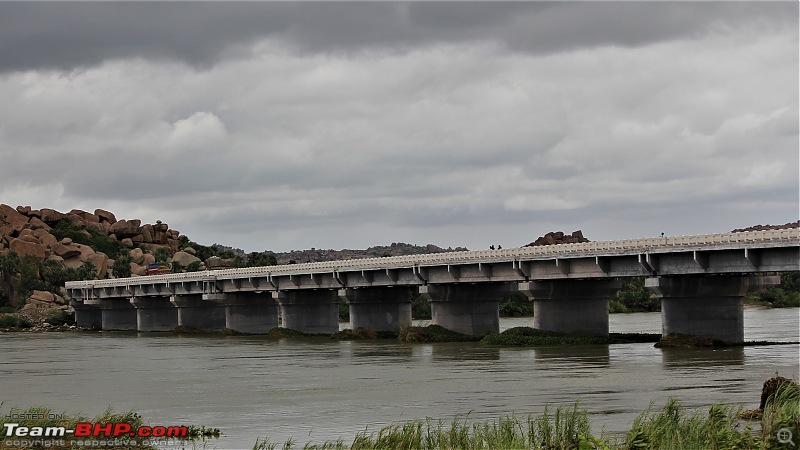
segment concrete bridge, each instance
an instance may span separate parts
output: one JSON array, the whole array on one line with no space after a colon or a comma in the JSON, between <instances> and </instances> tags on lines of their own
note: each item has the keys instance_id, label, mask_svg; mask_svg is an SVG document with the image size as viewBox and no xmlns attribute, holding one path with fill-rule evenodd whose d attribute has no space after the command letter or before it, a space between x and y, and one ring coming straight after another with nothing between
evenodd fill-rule
<instances>
[{"instance_id":1,"label":"concrete bridge","mask_svg":"<svg viewBox=\"0 0 800 450\"><path fill-rule=\"evenodd\" d=\"M583 335L608 335L608 302L625 277L647 276L646 284L662 301L662 333L706 336L742 343L744 330L742 300L748 292L777 282L777 277L757 274L800 270L800 229L780 230L624 240L362 259L72 282L65 285L79 325L87 326L100 321L104 330L172 331L179 324L213 332L226 328L245 333L264 333L276 326L312 333L338 332L338 303L341 298L349 303L352 328L367 327L377 330L397 330L401 324L411 322L411 299L418 294L432 301L432 323L466 334L479 335L499 331L498 303L513 292L522 292L534 301L534 328Z\"/></svg>"}]
</instances>

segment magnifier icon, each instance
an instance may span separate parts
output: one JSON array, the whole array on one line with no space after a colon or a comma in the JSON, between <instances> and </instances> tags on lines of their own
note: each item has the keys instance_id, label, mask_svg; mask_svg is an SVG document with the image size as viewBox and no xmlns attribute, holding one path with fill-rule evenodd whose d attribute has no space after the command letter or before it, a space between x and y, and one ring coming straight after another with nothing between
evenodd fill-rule
<instances>
[{"instance_id":1,"label":"magnifier icon","mask_svg":"<svg viewBox=\"0 0 800 450\"><path fill-rule=\"evenodd\" d=\"M794 448L796 445L792 439L793 435L791 430L787 428L782 428L777 431L777 439L780 444L791 444Z\"/></svg>"}]
</instances>

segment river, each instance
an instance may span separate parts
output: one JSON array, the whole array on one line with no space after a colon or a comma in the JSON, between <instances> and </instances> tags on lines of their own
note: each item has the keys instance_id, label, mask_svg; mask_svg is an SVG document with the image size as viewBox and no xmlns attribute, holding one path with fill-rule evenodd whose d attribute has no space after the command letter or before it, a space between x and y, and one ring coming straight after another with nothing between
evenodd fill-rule
<instances>
[{"instance_id":1,"label":"river","mask_svg":"<svg viewBox=\"0 0 800 450\"><path fill-rule=\"evenodd\" d=\"M108 406L119 412L135 410L153 425L197 424L219 428L225 434L210 445L224 449L250 448L259 436L281 443L289 437L300 443L340 438L347 441L367 426L372 430L397 421L426 417L488 419L512 413L522 416L541 413L547 405L570 405L577 400L589 412L594 433L626 431L634 418L652 403L659 408L671 395L692 408L719 402L757 407L762 383L775 374L798 378L800 345L777 345L722 349L655 349L652 344L530 348L488 348L477 343L405 344L389 340L340 342L322 338L272 340L254 336L179 336L156 333L61 333L0 333L0 399L4 413L11 407L48 406L56 412L99 414ZM800 341L800 309L745 309L745 340ZM660 313L611 314L610 331L660 333ZM532 324L532 318L501 319L501 328Z\"/></svg>"}]
</instances>

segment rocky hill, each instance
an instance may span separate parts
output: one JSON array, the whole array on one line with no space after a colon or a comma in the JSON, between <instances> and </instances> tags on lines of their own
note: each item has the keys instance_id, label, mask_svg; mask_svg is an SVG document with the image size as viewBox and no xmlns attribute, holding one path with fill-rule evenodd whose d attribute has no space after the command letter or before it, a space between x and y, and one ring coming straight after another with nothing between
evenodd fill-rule
<instances>
[{"instance_id":1,"label":"rocky hill","mask_svg":"<svg viewBox=\"0 0 800 450\"><path fill-rule=\"evenodd\" d=\"M800 220L795 222L791 222L781 225L757 225L745 228L737 229L732 230L731 232L761 231L769 230L773 230L795 228L800 228Z\"/></svg>"},{"instance_id":2,"label":"rocky hill","mask_svg":"<svg viewBox=\"0 0 800 450\"><path fill-rule=\"evenodd\" d=\"M559 244L579 243L590 242L589 239L585 238L581 230L577 230L569 234L559 231L550 232L538 238L533 242L532 242L524 246L560 245Z\"/></svg>"}]
</instances>

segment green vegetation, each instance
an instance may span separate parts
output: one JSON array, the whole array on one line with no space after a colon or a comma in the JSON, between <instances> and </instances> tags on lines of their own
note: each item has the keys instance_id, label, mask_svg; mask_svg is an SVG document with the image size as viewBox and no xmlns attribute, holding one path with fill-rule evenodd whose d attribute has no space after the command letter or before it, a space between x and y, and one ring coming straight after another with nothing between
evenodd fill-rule
<instances>
[{"instance_id":1,"label":"green vegetation","mask_svg":"<svg viewBox=\"0 0 800 450\"><path fill-rule=\"evenodd\" d=\"M276 327L271 329L267 332L266 336L272 338L279 338L302 337L325 336L331 336L328 334L318 334L306 333L299 331L280 327Z\"/></svg>"},{"instance_id":2,"label":"green vegetation","mask_svg":"<svg viewBox=\"0 0 800 450\"><path fill-rule=\"evenodd\" d=\"M401 325L398 339L403 342L462 342L479 341L482 337L461 334L438 325L429 325L424 327Z\"/></svg>"},{"instance_id":3,"label":"green vegetation","mask_svg":"<svg viewBox=\"0 0 800 450\"><path fill-rule=\"evenodd\" d=\"M366 430L357 434L350 445L342 441L328 441L318 444L308 443L300 448L310 450L357 450L398 449L417 450L462 449L565 449L591 450L682 449L746 449L761 450L789 448L778 440L778 430L787 428L795 437L800 429L800 399L796 383L786 383L770 398L761 415L758 431L743 421L741 411L730 406L714 405L706 410L688 410L672 397L660 410L649 409L636 418L630 430L622 436L596 436L591 432L588 411L580 410L577 402L570 407L558 406L553 413L547 406L542 415L521 419L512 414L495 420L473 421L456 418L446 425L442 420L419 419L391 425L372 432ZM299 448L292 439L280 446L265 439L259 439L253 448L259 450L282 448L288 450Z\"/></svg>"},{"instance_id":4,"label":"green vegetation","mask_svg":"<svg viewBox=\"0 0 800 450\"><path fill-rule=\"evenodd\" d=\"M340 300L338 304L338 316L340 321L348 322L350 320L349 305L346 301Z\"/></svg>"},{"instance_id":5,"label":"green vegetation","mask_svg":"<svg viewBox=\"0 0 800 450\"><path fill-rule=\"evenodd\" d=\"M132 261L129 253L125 253L119 255L114 261L112 268L112 273L115 278L126 278L131 277L132 274L130 265Z\"/></svg>"},{"instance_id":6,"label":"green vegetation","mask_svg":"<svg viewBox=\"0 0 800 450\"><path fill-rule=\"evenodd\" d=\"M100 231L90 228L83 229L76 227L68 220L59 220L49 232L59 240L66 238L70 238L73 242L86 245L90 247L95 251L105 253L110 259L115 259L121 254L128 252L128 250L120 241L112 239Z\"/></svg>"},{"instance_id":7,"label":"green vegetation","mask_svg":"<svg viewBox=\"0 0 800 450\"><path fill-rule=\"evenodd\" d=\"M610 333L608 337L594 336L576 336L546 331L528 327L515 327L500 333L492 333L481 339L481 343L486 345L509 346L542 346L565 345L601 345L644 342L657 342L660 337L660 334L632 334Z\"/></svg>"},{"instance_id":8,"label":"green vegetation","mask_svg":"<svg viewBox=\"0 0 800 450\"><path fill-rule=\"evenodd\" d=\"M58 294L66 281L71 281L88 280L96 278L96 269L92 263L87 261L80 267L76 269L62 267L61 265L54 261L46 261L43 263L36 258L31 256L23 256L21 260L19 276L15 286L15 291L20 299L26 299L34 290L47 291Z\"/></svg>"},{"instance_id":9,"label":"green vegetation","mask_svg":"<svg viewBox=\"0 0 800 450\"><path fill-rule=\"evenodd\" d=\"M377 331L375 329L359 327L354 329L346 329L332 334L330 339L339 340L351 340L392 339L396 339L399 334L395 332Z\"/></svg>"},{"instance_id":10,"label":"green vegetation","mask_svg":"<svg viewBox=\"0 0 800 450\"><path fill-rule=\"evenodd\" d=\"M153 255L156 263L166 263L172 256L170 250L164 247L160 247L156 249Z\"/></svg>"},{"instance_id":11,"label":"green vegetation","mask_svg":"<svg viewBox=\"0 0 800 450\"><path fill-rule=\"evenodd\" d=\"M185 271L188 272L196 272L200 270L202 266L203 263L200 261L193 261L186 266Z\"/></svg>"},{"instance_id":12,"label":"green vegetation","mask_svg":"<svg viewBox=\"0 0 800 450\"><path fill-rule=\"evenodd\" d=\"M788 272L780 274L780 284L750 295L745 299L746 303L772 307L776 308L793 307L800 307L800 272Z\"/></svg>"},{"instance_id":13,"label":"green vegetation","mask_svg":"<svg viewBox=\"0 0 800 450\"><path fill-rule=\"evenodd\" d=\"M421 296L418 295L413 298L412 303L412 318L420 320L430 320L432 317L431 302Z\"/></svg>"},{"instance_id":14,"label":"green vegetation","mask_svg":"<svg viewBox=\"0 0 800 450\"><path fill-rule=\"evenodd\" d=\"M13 315L0 315L0 328L30 328L34 325L31 322L23 318Z\"/></svg>"},{"instance_id":15,"label":"green vegetation","mask_svg":"<svg viewBox=\"0 0 800 450\"><path fill-rule=\"evenodd\" d=\"M275 255L270 253L262 252L263 253L256 252L252 252L247 255L246 266L251 267L270 266L277 265L277 260Z\"/></svg>"},{"instance_id":16,"label":"green vegetation","mask_svg":"<svg viewBox=\"0 0 800 450\"><path fill-rule=\"evenodd\" d=\"M661 301L651 292L645 288L645 277L635 277L623 281L623 288L612 297L609 302L609 313L650 312L661 311Z\"/></svg>"},{"instance_id":17,"label":"green vegetation","mask_svg":"<svg viewBox=\"0 0 800 450\"><path fill-rule=\"evenodd\" d=\"M217 247L211 246L205 246L189 240L189 238L181 234L178 239L178 246L180 251L190 247L195 250L195 256L202 261L204 261L211 257L216 256L223 259L228 259L235 258L235 254L230 251L219 251Z\"/></svg>"},{"instance_id":18,"label":"green vegetation","mask_svg":"<svg viewBox=\"0 0 800 450\"><path fill-rule=\"evenodd\" d=\"M533 302L523 294L519 293L515 293L499 303L499 313L500 317L521 317L532 316L534 315Z\"/></svg>"},{"instance_id":19,"label":"green vegetation","mask_svg":"<svg viewBox=\"0 0 800 450\"><path fill-rule=\"evenodd\" d=\"M13 277L18 271L21 264L21 260L19 256L16 252L12 251L6 254L0 254L0 282L3 282L0 286L0 306L10 306L14 297Z\"/></svg>"}]
</instances>

